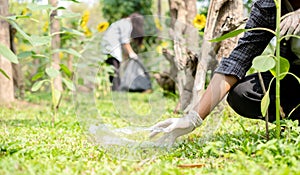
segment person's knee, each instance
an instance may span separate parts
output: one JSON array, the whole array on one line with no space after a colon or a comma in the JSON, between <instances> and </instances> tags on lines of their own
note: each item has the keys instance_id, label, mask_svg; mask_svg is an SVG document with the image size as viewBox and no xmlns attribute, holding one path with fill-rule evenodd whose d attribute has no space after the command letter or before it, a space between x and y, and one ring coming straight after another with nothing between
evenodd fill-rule
<instances>
[{"instance_id":1,"label":"person's knee","mask_svg":"<svg viewBox=\"0 0 300 175\"><path fill-rule=\"evenodd\" d=\"M253 80L256 80L252 78L250 79L246 79L245 81L241 81L236 84L229 92L227 97L227 101L231 108L240 115L249 118L261 118L260 105L262 96L264 96L258 91L257 90L257 83Z\"/></svg>"}]
</instances>

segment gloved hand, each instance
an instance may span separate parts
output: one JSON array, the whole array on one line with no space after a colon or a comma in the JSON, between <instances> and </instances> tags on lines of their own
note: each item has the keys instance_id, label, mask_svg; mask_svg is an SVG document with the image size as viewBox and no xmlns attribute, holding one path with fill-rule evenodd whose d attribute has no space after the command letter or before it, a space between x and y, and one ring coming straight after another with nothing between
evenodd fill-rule
<instances>
[{"instance_id":1,"label":"gloved hand","mask_svg":"<svg viewBox=\"0 0 300 175\"><path fill-rule=\"evenodd\" d=\"M138 59L138 55L134 52L130 52L132 53L129 53L129 58L137 60Z\"/></svg>"},{"instance_id":2,"label":"gloved hand","mask_svg":"<svg viewBox=\"0 0 300 175\"><path fill-rule=\"evenodd\" d=\"M162 132L164 133L164 135L156 141L156 145L159 146L171 146L175 141L178 137L182 136L191 132L197 127L199 127L202 123L202 119L196 111L192 110L188 113L188 114L180 118L170 118L164 121L158 123L150 128L151 132L150 134L150 138L151 138L158 134Z\"/></svg>"},{"instance_id":3,"label":"gloved hand","mask_svg":"<svg viewBox=\"0 0 300 175\"><path fill-rule=\"evenodd\" d=\"M295 11L290 13L285 17L281 20L280 27L280 36L289 35L297 35L300 31L300 9L299 9ZM285 38L288 40L289 38L290 37Z\"/></svg>"}]
</instances>

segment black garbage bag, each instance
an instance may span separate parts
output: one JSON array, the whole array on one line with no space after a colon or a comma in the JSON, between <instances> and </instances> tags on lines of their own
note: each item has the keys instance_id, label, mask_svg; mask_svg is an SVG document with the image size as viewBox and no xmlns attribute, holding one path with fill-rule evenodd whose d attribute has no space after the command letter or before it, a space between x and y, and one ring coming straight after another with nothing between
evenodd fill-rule
<instances>
[{"instance_id":1,"label":"black garbage bag","mask_svg":"<svg viewBox=\"0 0 300 175\"><path fill-rule=\"evenodd\" d=\"M148 73L143 65L139 60L133 59L129 59L125 67L124 73L121 76L120 92L121 91L138 92L142 92L147 90L152 89L152 87L150 77Z\"/></svg>"}]
</instances>

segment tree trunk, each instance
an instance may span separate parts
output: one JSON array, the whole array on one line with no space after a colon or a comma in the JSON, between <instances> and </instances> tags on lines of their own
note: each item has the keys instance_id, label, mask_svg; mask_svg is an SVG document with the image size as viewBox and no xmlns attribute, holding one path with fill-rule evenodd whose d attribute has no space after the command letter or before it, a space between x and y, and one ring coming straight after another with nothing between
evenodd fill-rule
<instances>
[{"instance_id":1,"label":"tree trunk","mask_svg":"<svg viewBox=\"0 0 300 175\"><path fill-rule=\"evenodd\" d=\"M231 52L236 45L238 40L238 37L231 38L218 43L209 42L210 39L215 38L231 31L237 28L246 21L243 17L243 0L211 0L210 3L208 12L207 19L201 51L201 55L197 69L195 83L193 90L193 98L192 102L191 107L197 105L205 88L206 76L208 70L214 71L222 57L228 57Z\"/></svg>"},{"instance_id":2,"label":"tree trunk","mask_svg":"<svg viewBox=\"0 0 300 175\"><path fill-rule=\"evenodd\" d=\"M17 64L13 63L12 62L13 76L14 90L16 98L20 98L23 99L25 94L25 85L23 73L22 71L22 67L20 63ZM12 52L16 54L17 53L16 50L14 41L15 35L17 31L16 29L11 26L13 25L9 25L10 41L10 48ZM18 93L17 94L17 89L20 92Z\"/></svg>"},{"instance_id":3,"label":"tree trunk","mask_svg":"<svg viewBox=\"0 0 300 175\"><path fill-rule=\"evenodd\" d=\"M190 104L192 96L192 91L194 84L194 79L196 67L198 61L196 53L198 53L199 45L199 37L198 30L192 26L192 22L197 13L196 4L196 0L169 0L170 11L171 19L171 29L170 34L173 38L174 44L174 56L175 62L179 71L178 73L177 80L180 97L180 109L184 111L189 104Z\"/></svg>"},{"instance_id":4,"label":"tree trunk","mask_svg":"<svg viewBox=\"0 0 300 175\"><path fill-rule=\"evenodd\" d=\"M0 55L0 67L10 78L11 79L6 78L1 72L0 75L0 103L8 103L14 101L14 89L13 84L12 67L11 62L7 60L7 59ZM0 42L9 48L10 48L9 26L9 24L5 21L0 19ZM6 0L0 0L0 15L3 16L7 16L8 14L8 1Z\"/></svg>"},{"instance_id":5,"label":"tree trunk","mask_svg":"<svg viewBox=\"0 0 300 175\"><path fill-rule=\"evenodd\" d=\"M55 10L51 13L50 18L51 24L50 31L51 29L51 34L56 33L58 33L60 30L60 24L58 19L55 19L55 16L57 16L57 10ZM54 34L56 35L53 35L51 44L52 48L50 49L55 50L60 48L60 35L58 34ZM60 62L59 53L57 52L53 54L52 55L52 67L58 70L60 69ZM63 91L62 80L61 74L55 78L54 79L54 87L61 92ZM50 0L50 4L54 7L56 7L58 3L58 1L56 0Z\"/></svg>"}]
</instances>

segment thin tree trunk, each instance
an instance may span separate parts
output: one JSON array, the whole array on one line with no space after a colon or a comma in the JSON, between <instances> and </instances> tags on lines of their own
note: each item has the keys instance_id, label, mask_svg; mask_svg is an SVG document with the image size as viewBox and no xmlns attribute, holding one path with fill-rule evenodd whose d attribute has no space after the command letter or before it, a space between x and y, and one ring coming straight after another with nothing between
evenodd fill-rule
<instances>
[{"instance_id":1,"label":"thin tree trunk","mask_svg":"<svg viewBox=\"0 0 300 175\"><path fill-rule=\"evenodd\" d=\"M50 16L51 25L50 30L51 30L51 34L56 33L58 33L60 30L60 24L58 19L55 19L55 16L57 16L57 10L54 10ZM60 69L60 63L59 52L52 54L52 67L58 70ZM55 50L60 48L60 35L58 34L54 34L56 35L53 35L51 44L52 48L52 50ZM62 79L61 74L54 79L54 88L62 92L63 91L62 80ZM56 0L50 0L50 4L54 7L56 7L58 3L58 1Z\"/></svg>"},{"instance_id":2,"label":"thin tree trunk","mask_svg":"<svg viewBox=\"0 0 300 175\"><path fill-rule=\"evenodd\" d=\"M23 99L25 94L25 87L24 78L22 70L22 67L20 63L17 64L13 63L12 62L13 76L14 90L16 98L20 98ZM10 48L12 51L12 52L16 54L17 53L16 50L14 41L15 35L17 31L17 30L10 25L9 24L10 42ZM19 92L17 95L17 90L19 90Z\"/></svg>"},{"instance_id":3,"label":"thin tree trunk","mask_svg":"<svg viewBox=\"0 0 300 175\"><path fill-rule=\"evenodd\" d=\"M157 13L159 20L160 21L161 21L160 17L161 19L161 0L158 0L157 3L158 12Z\"/></svg>"},{"instance_id":4,"label":"thin tree trunk","mask_svg":"<svg viewBox=\"0 0 300 175\"><path fill-rule=\"evenodd\" d=\"M14 101L14 89L13 84L12 67L11 62L7 60L7 59L0 55L0 67L10 78L11 79L6 78L3 74L0 74L0 103L8 103ZM0 19L0 42L9 48L10 48L9 26L9 24L5 21ZM0 0L0 15L3 16L7 16L8 14L8 1L6 0Z\"/></svg>"},{"instance_id":5,"label":"thin tree trunk","mask_svg":"<svg viewBox=\"0 0 300 175\"><path fill-rule=\"evenodd\" d=\"M174 30L171 30L170 34L173 38L174 44L174 56L175 62L179 71L177 79L180 97L180 109L185 110L191 101L192 95L192 91L194 84L194 74L196 67L198 61L196 53L198 53L199 47L199 37L197 29L193 27L192 22L197 13L196 4L196 0L169 0L170 11L171 19L171 28ZM194 54L188 54L192 52Z\"/></svg>"}]
</instances>

